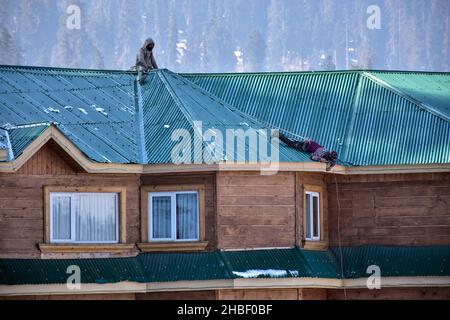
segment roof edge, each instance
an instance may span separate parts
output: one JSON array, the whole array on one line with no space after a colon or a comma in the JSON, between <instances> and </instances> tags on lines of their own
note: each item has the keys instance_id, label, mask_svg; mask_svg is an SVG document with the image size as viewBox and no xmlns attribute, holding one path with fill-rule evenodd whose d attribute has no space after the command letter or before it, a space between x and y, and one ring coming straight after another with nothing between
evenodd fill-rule
<instances>
[{"instance_id":1,"label":"roof edge","mask_svg":"<svg viewBox=\"0 0 450 320\"><path fill-rule=\"evenodd\" d=\"M100 284L92 283L82 284L81 289L75 291L68 288L66 284L43 284L21 285L0 285L0 296L37 295L60 294L90 294L113 293L135 293L206 290L234 289L301 288L342 289L350 289L367 288L367 278L346 279L305 277L306 278L244 278L213 280L190 280L159 282L133 282L125 281L113 283ZM398 288L407 287L450 287L450 276L424 276L404 277L383 277L382 282L383 288L392 287Z\"/></svg>"}]
</instances>

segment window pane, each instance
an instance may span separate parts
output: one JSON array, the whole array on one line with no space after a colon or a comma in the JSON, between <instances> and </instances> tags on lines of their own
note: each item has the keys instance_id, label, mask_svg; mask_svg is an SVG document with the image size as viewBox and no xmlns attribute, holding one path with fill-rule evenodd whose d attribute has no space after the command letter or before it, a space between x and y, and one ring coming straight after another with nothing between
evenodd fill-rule
<instances>
[{"instance_id":1,"label":"window pane","mask_svg":"<svg viewBox=\"0 0 450 320\"><path fill-rule=\"evenodd\" d=\"M198 209L197 193L187 193L183 194L176 194L177 208L176 216L177 218L177 239L198 239Z\"/></svg>"},{"instance_id":2,"label":"window pane","mask_svg":"<svg viewBox=\"0 0 450 320\"><path fill-rule=\"evenodd\" d=\"M52 205L52 238L55 240L71 240L71 218L70 214L71 200L69 196L53 196Z\"/></svg>"},{"instance_id":3,"label":"window pane","mask_svg":"<svg viewBox=\"0 0 450 320\"><path fill-rule=\"evenodd\" d=\"M311 208L310 204L311 200L311 196L310 194L306 194L306 233L306 238L311 238Z\"/></svg>"},{"instance_id":4,"label":"window pane","mask_svg":"<svg viewBox=\"0 0 450 320\"><path fill-rule=\"evenodd\" d=\"M152 199L152 228L153 238L156 239L160 238L162 239L167 238L171 238L171 196L153 196Z\"/></svg>"},{"instance_id":5,"label":"window pane","mask_svg":"<svg viewBox=\"0 0 450 320\"><path fill-rule=\"evenodd\" d=\"M82 194L77 196L78 202L75 207L76 231L76 241L101 242L105 241L112 242L116 241L116 230L117 226L116 215L117 210L116 205L116 194Z\"/></svg>"},{"instance_id":6,"label":"window pane","mask_svg":"<svg viewBox=\"0 0 450 320\"><path fill-rule=\"evenodd\" d=\"M313 201L313 237L319 237L319 207L318 209L319 203L318 199L319 200L317 196L314 196L312 197Z\"/></svg>"}]
</instances>

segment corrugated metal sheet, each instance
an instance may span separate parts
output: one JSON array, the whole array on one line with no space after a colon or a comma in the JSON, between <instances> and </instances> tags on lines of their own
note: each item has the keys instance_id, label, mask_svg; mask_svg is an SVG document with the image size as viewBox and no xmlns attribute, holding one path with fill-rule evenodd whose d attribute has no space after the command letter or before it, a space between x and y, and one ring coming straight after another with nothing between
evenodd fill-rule
<instances>
[{"instance_id":1,"label":"corrugated metal sheet","mask_svg":"<svg viewBox=\"0 0 450 320\"><path fill-rule=\"evenodd\" d=\"M172 150L177 143L171 139L174 129L186 129L193 136L193 121L202 121L204 130L213 128L223 132L227 129L237 129L279 127L289 134L311 137L329 148L337 150L344 163L359 165L378 165L444 163L450 163L450 123L446 117L450 114L449 73L384 72L349 71L345 72L306 72L239 74L197 74L180 76L164 69L149 73L148 83L140 89L135 82L136 74L129 72L7 66L0 66L0 126L47 122L53 123L92 160L100 162L133 163L170 163ZM281 162L310 161L308 156L282 144L280 158ZM249 159L250 150L259 158L261 152L246 141L244 151L234 148L234 159ZM201 151L194 149L190 158ZM19 153L25 147L18 144ZM203 146L194 144L197 149Z\"/></svg>"},{"instance_id":2,"label":"corrugated metal sheet","mask_svg":"<svg viewBox=\"0 0 450 320\"><path fill-rule=\"evenodd\" d=\"M203 125L203 133L209 129L215 129L221 132L226 146L226 129L260 129L266 126L240 113L236 109L178 75L164 69L151 72L145 85L141 89L135 82L135 74L128 72L99 71L3 66L0 70L0 125L16 125L46 121L54 124L90 158L99 162L134 163L172 163L172 152L179 141L172 141L172 133L177 129L187 130L194 138L194 121L201 121ZM280 160L285 162L310 161L308 155L284 146L280 146ZM242 159L249 162L250 149L259 158L259 148L246 141L242 152L235 143L234 155L222 159ZM211 147L210 143L195 144L190 157L186 156L185 162L191 163L194 159L194 153L202 155L204 150ZM269 138L266 149L271 151Z\"/></svg>"},{"instance_id":3,"label":"corrugated metal sheet","mask_svg":"<svg viewBox=\"0 0 450 320\"><path fill-rule=\"evenodd\" d=\"M450 276L450 246L397 247L377 246L365 246L363 247L346 247L342 248L343 264L344 274L345 278L356 278L368 276L367 269L370 265L375 265L380 267L381 277L412 276ZM332 248L332 250L338 262L340 259L340 252L338 248Z\"/></svg>"},{"instance_id":4,"label":"corrugated metal sheet","mask_svg":"<svg viewBox=\"0 0 450 320\"><path fill-rule=\"evenodd\" d=\"M111 259L105 258L103 259L0 259L0 284L12 285L19 284L39 284L66 283L67 279L71 274L66 273L69 266L76 266L80 267L81 283L111 283L123 281L139 281L142 277L138 260L134 258L117 258Z\"/></svg>"},{"instance_id":5,"label":"corrugated metal sheet","mask_svg":"<svg viewBox=\"0 0 450 320\"><path fill-rule=\"evenodd\" d=\"M424 104L443 116L448 120L450 120L450 103L449 99L450 91L450 73L424 72L392 72L374 71L369 73L371 75L396 89L417 101Z\"/></svg>"},{"instance_id":6,"label":"corrugated metal sheet","mask_svg":"<svg viewBox=\"0 0 450 320\"><path fill-rule=\"evenodd\" d=\"M254 130L269 129L268 127L243 114L227 103L218 99L203 89L191 83L180 76L167 70L159 70L152 74L142 89L143 129L144 133L145 149L149 163L168 163L172 161L171 154L178 142L171 138L175 130L186 130L190 134L192 150L191 154L185 154L188 163L195 160L195 153L202 155L203 150L213 149L209 143L204 141L196 144L193 139L195 132L199 133L201 129L195 130L195 122L201 122L202 126L201 130L204 135L210 128L221 134L223 141L223 153L226 153L227 137L227 130L241 130L245 132L250 128ZM242 159L249 161L249 155L252 151L259 162L260 151L258 142L254 145L247 138L240 149L237 143L233 144L233 155L228 154L222 159ZM310 161L308 154L297 151L284 145L280 145L280 160L284 162L301 162ZM270 151L270 140L268 138L266 148Z\"/></svg>"},{"instance_id":7,"label":"corrugated metal sheet","mask_svg":"<svg viewBox=\"0 0 450 320\"><path fill-rule=\"evenodd\" d=\"M49 123L44 123L44 124L13 128L8 130L9 137L13 152L14 158L17 158L30 143L49 127Z\"/></svg>"},{"instance_id":8,"label":"corrugated metal sheet","mask_svg":"<svg viewBox=\"0 0 450 320\"><path fill-rule=\"evenodd\" d=\"M375 77L382 78L386 83L373 78L370 72L356 71L347 72L303 72L281 73L229 74L187 74L183 76L236 107L261 121L281 128L292 134L312 138L331 149L338 151L341 160L356 165L382 165L405 164L450 163L450 122L436 116L428 106L447 114L450 103L450 74L378 72L373 73Z\"/></svg>"},{"instance_id":9,"label":"corrugated metal sheet","mask_svg":"<svg viewBox=\"0 0 450 320\"><path fill-rule=\"evenodd\" d=\"M305 258L300 254L298 249L294 248L292 249L264 250L236 251L230 251L220 252L232 275L237 278L245 277L245 274L251 275L253 273L258 272L261 273L255 277L269 278L272 273L285 273L284 277L310 277L314 275L311 271Z\"/></svg>"},{"instance_id":10,"label":"corrugated metal sheet","mask_svg":"<svg viewBox=\"0 0 450 320\"><path fill-rule=\"evenodd\" d=\"M171 281L194 280L207 280L226 279L230 277L218 252L202 252L200 253L163 253L141 254L137 257L142 269L143 279L144 282L160 282Z\"/></svg>"},{"instance_id":11,"label":"corrugated metal sheet","mask_svg":"<svg viewBox=\"0 0 450 320\"><path fill-rule=\"evenodd\" d=\"M294 248L286 249L249 250L243 251L223 251L192 253L148 253L128 258L72 259L0 259L0 285L65 283L68 277L67 268L72 265L80 267L82 283L111 283L123 281L138 282L157 282L191 280L212 280L242 278L250 275L258 277L302 277L341 278L339 248L333 248L329 250L306 250ZM374 264L380 267L382 277L410 276L450 276L450 246L405 247L366 246L368 247L342 247L345 278L367 277L367 267Z\"/></svg>"},{"instance_id":12,"label":"corrugated metal sheet","mask_svg":"<svg viewBox=\"0 0 450 320\"><path fill-rule=\"evenodd\" d=\"M0 125L10 124L15 125L42 122L48 122L57 123L58 128L90 158L98 162L139 163L138 155L139 151L136 142L134 94L133 82L135 77L132 73L122 72L78 70L49 68L19 67L1 66L0 71Z\"/></svg>"}]
</instances>

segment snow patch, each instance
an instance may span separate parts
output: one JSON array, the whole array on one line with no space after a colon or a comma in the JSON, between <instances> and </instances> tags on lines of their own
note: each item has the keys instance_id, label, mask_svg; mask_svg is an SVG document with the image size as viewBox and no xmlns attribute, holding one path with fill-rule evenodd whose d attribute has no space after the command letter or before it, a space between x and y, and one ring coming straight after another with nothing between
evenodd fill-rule
<instances>
[{"instance_id":1,"label":"snow patch","mask_svg":"<svg viewBox=\"0 0 450 320\"><path fill-rule=\"evenodd\" d=\"M83 114L87 115L88 114L86 110L82 108L78 108L78 110L82 112Z\"/></svg>"},{"instance_id":2,"label":"snow patch","mask_svg":"<svg viewBox=\"0 0 450 320\"><path fill-rule=\"evenodd\" d=\"M73 108L74 107L67 105L69 106L65 106L64 109L68 110L72 110Z\"/></svg>"},{"instance_id":3,"label":"snow patch","mask_svg":"<svg viewBox=\"0 0 450 320\"><path fill-rule=\"evenodd\" d=\"M266 277L275 278L284 277L289 275L295 277L299 275L299 272L294 270L289 270L265 269L266 270L260 269L252 269L242 272L233 271L232 273L237 276L244 278L256 278L264 276Z\"/></svg>"},{"instance_id":4,"label":"snow patch","mask_svg":"<svg viewBox=\"0 0 450 320\"><path fill-rule=\"evenodd\" d=\"M52 112L56 113L60 113L60 110L59 109L55 109L51 107L44 109L44 112L48 114L48 113Z\"/></svg>"},{"instance_id":5,"label":"snow patch","mask_svg":"<svg viewBox=\"0 0 450 320\"><path fill-rule=\"evenodd\" d=\"M96 107L98 108L95 108L96 111L106 116L108 115L105 111L104 113L104 108Z\"/></svg>"},{"instance_id":6,"label":"snow patch","mask_svg":"<svg viewBox=\"0 0 450 320\"><path fill-rule=\"evenodd\" d=\"M164 128L170 128L170 125L166 124L165 123Z\"/></svg>"}]
</instances>

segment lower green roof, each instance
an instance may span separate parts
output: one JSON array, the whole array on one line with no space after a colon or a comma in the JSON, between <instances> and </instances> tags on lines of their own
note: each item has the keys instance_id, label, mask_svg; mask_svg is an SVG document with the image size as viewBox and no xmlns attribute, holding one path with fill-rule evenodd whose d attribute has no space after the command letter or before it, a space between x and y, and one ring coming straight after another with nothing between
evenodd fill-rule
<instances>
[{"instance_id":1,"label":"lower green roof","mask_svg":"<svg viewBox=\"0 0 450 320\"><path fill-rule=\"evenodd\" d=\"M329 250L279 249L236 251L222 251L195 253L143 253L135 257L121 258L73 259L0 259L0 285L49 284L65 283L69 275L65 272L70 265L80 266L82 283L112 283L124 281L137 282L156 282L200 280L211 280L245 278L297 277L302 278L341 278L340 252L342 252L343 272L345 278L367 277L367 267L374 264L380 267L382 276L388 277L405 276L450 276L450 246L404 247L366 246L360 247L329 248Z\"/></svg>"}]
</instances>

